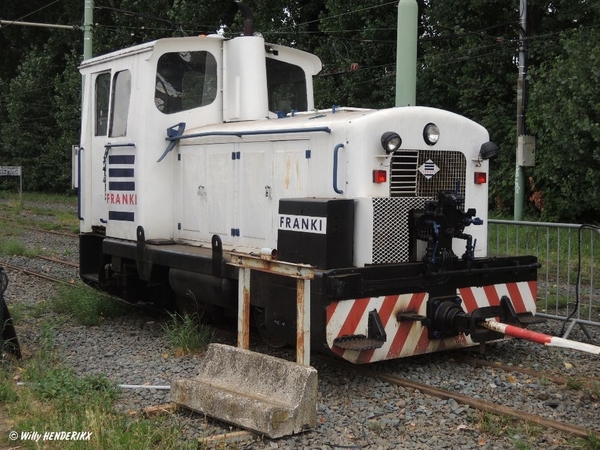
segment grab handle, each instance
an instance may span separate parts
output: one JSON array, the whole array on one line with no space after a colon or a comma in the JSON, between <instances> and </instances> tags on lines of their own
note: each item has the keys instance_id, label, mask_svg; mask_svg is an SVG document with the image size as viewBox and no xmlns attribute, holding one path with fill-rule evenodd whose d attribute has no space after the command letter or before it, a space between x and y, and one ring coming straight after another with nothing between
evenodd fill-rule
<instances>
[{"instance_id":1,"label":"grab handle","mask_svg":"<svg viewBox=\"0 0 600 450\"><path fill-rule=\"evenodd\" d=\"M333 156L333 187L334 191L338 194L343 194L344 191L338 188L337 182L338 174L338 154L340 149L345 147L343 143L340 143L335 146Z\"/></svg>"}]
</instances>

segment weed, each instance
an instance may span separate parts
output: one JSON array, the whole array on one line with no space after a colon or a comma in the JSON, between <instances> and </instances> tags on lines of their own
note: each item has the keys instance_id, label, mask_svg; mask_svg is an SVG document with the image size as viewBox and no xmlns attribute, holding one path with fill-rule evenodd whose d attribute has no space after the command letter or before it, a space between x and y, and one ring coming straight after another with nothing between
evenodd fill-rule
<instances>
[{"instance_id":1,"label":"weed","mask_svg":"<svg viewBox=\"0 0 600 450\"><path fill-rule=\"evenodd\" d=\"M381 422L375 419L372 419L366 422L366 428L376 434L380 434L383 428L383 426Z\"/></svg>"},{"instance_id":2,"label":"weed","mask_svg":"<svg viewBox=\"0 0 600 450\"><path fill-rule=\"evenodd\" d=\"M568 389L579 391L583 389L584 385L582 381L574 378L569 378L567 381L566 385Z\"/></svg>"},{"instance_id":3,"label":"weed","mask_svg":"<svg viewBox=\"0 0 600 450\"><path fill-rule=\"evenodd\" d=\"M74 430L91 433L89 441L73 442L61 441L55 442L49 441L44 443L44 448L53 449L69 448L74 449L119 449L124 448L138 450L151 448L172 449L196 449L198 443L181 441L181 427L169 417L149 419L122 416L113 410L113 403L118 395L117 387L103 376L90 376L79 378L70 370L61 366L58 355L47 349L47 345L51 344L54 331L51 327L46 327L41 340L47 340L32 357L25 362L23 373L24 385L17 390L12 379L18 368L8 365L0 367L0 401L11 420L11 429L20 431L59 430ZM35 442L23 441L19 443L25 448L39 448ZM3 438L1 444L9 443Z\"/></svg>"},{"instance_id":4,"label":"weed","mask_svg":"<svg viewBox=\"0 0 600 450\"><path fill-rule=\"evenodd\" d=\"M575 448L583 450L600 450L600 439L594 432L589 432L587 438L577 438L575 441Z\"/></svg>"},{"instance_id":5,"label":"weed","mask_svg":"<svg viewBox=\"0 0 600 450\"><path fill-rule=\"evenodd\" d=\"M33 257L38 256L40 252L39 248L32 249L28 249L26 245L22 241L9 238L7 239L2 239L0 242L0 254L4 255L17 256Z\"/></svg>"},{"instance_id":6,"label":"weed","mask_svg":"<svg viewBox=\"0 0 600 450\"><path fill-rule=\"evenodd\" d=\"M13 325L17 325L21 323L26 316L27 310L30 308L20 303L15 303L13 304L7 304L10 308L10 314Z\"/></svg>"},{"instance_id":7,"label":"weed","mask_svg":"<svg viewBox=\"0 0 600 450\"><path fill-rule=\"evenodd\" d=\"M39 398L46 400L56 400L62 407L69 408L74 404L78 403L97 402L108 402L109 406L117 396L117 392L116 388L104 375L90 376L79 378L74 375L70 369L58 366L59 367L51 367L38 377L33 377L29 379L33 390Z\"/></svg>"},{"instance_id":8,"label":"weed","mask_svg":"<svg viewBox=\"0 0 600 450\"><path fill-rule=\"evenodd\" d=\"M13 403L18 399L18 395L16 391L14 383L11 376L10 366L2 361L2 365L0 367L0 404Z\"/></svg>"},{"instance_id":9,"label":"weed","mask_svg":"<svg viewBox=\"0 0 600 450\"><path fill-rule=\"evenodd\" d=\"M478 425L480 429L491 434L496 435L502 435L506 427L511 420L510 418L503 416L494 415L486 412L480 414Z\"/></svg>"},{"instance_id":10,"label":"weed","mask_svg":"<svg viewBox=\"0 0 600 450\"><path fill-rule=\"evenodd\" d=\"M82 284L70 286L62 286L58 288L58 293L52 300L51 307L54 312L61 314L69 314L79 323L86 326L97 326L105 319L124 315L128 309L125 305L109 297Z\"/></svg>"},{"instance_id":11,"label":"weed","mask_svg":"<svg viewBox=\"0 0 600 450\"><path fill-rule=\"evenodd\" d=\"M548 380L549 379L542 375L539 379L539 381L540 385L545 386L551 385L552 383L552 382Z\"/></svg>"},{"instance_id":12,"label":"weed","mask_svg":"<svg viewBox=\"0 0 600 450\"><path fill-rule=\"evenodd\" d=\"M530 450L531 448L529 442L524 441L520 439L515 439L514 442L514 446L515 450Z\"/></svg>"},{"instance_id":13,"label":"weed","mask_svg":"<svg viewBox=\"0 0 600 450\"><path fill-rule=\"evenodd\" d=\"M168 313L170 318L162 327L166 334L170 346L183 354L188 354L197 351L204 350L210 342L213 336L213 332L208 326L201 324L197 314L186 314L180 315L176 313Z\"/></svg>"}]
</instances>

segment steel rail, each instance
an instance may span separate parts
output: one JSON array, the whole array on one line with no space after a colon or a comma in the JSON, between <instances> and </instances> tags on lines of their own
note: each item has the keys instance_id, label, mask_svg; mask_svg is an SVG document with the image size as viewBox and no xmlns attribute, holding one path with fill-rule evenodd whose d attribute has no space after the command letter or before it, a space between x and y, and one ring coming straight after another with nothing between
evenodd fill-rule
<instances>
[{"instance_id":1,"label":"steel rail","mask_svg":"<svg viewBox=\"0 0 600 450\"><path fill-rule=\"evenodd\" d=\"M52 230L46 230L42 228L37 228L33 227L23 226L23 229L36 232L56 235L63 236L71 238L77 238L80 236L77 234L64 232ZM8 220L6 219L1 219L4 220Z\"/></svg>"},{"instance_id":2,"label":"steel rail","mask_svg":"<svg viewBox=\"0 0 600 450\"><path fill-rule=\"evenodd\" d=\"M147 303L132 303L119 297L104 292L98 291L108 298L143 312L150 314L150 313L165 316L165 310L157 308ZM66 281L33 271L9 263L1 262L0 260L0 267L8 268L32 276L52 282L70 286L77 286L78 282L72 282Z\"/></svg>"},{"instance_id":3,"label":"steel rail","mask_svg":"<svg viewBox=\"0 0 600 450\"><path fill-rule=\"evenodd\" d=\"M69 266L75 268L79 268L79 264L70 261L62 260L47 256L39 255L35 256L37 258L57 263Z\"/></svg>"},{"instance_id":4,"label":"steel rail","mask_svg":"<svg viewBox=\"0 0 600 450\"><path fill-rule=\"evenodd\" d=\"M586 429L578 426L565 423L550 419L503 405L499 405L489 401L471 398L465 395L449 391L390 374L382 373L319 355L313 355L314 358L328 364L336 366L345 370L353 370L366 377L375 379L406 388L415 389L424 394L433 396L448 400L453 398L457 403L467 405L473 408L484 412L512 417L518 420L522 420L558 430L577 437L584 438L589 438L591 434L600 439L600 432Z\"/></svg>"},{"instance_id":5,"label":"steel rail","mask_svg":"<svg viewBox=\"0 0 600 450\"><path fill-rule=\"evenodd\" d=\"M459 355L453 358L459 362L464 363L476 368L487 367L495 368L509 372L515 372L537 378L542 377L556 384L562 385L566 384L566 380L562 377L557 376L545 373L546 374L540 374L540 372L535 370L522 367L508 365L498 362L487 361L464 355Z\"/></svg>"},{"instance_id":6,"label":"steel rail","mask_svg":"<svg viewBox=\"0 0 600 450\"><path fill-rule=\"evenodd\" d=\"M52 230L47 230L39 228L29 227L22 227L25 229L32 231L51 234L68 237L71 238L79 238L78 234L71 233Z\"/></svg>"},{"instance_id":7,"label":"steel rail","mask_svg":"<svg viewBox=\"0 0 600 450\"><path fill-rule=\"evenodd\" d=\"M72 283L37 272L7 263L3 262L0 262L1 266L27 274L33 276L53 282L68 285L72 285L75 283Z\"/></svg>"},{"instance_id":8,"label":"steel rail","mask_svg":"<svg viewBox=\"0 0 600 450\"><path fill-rule=\"evenodd\" d=\"M79 236L78 234L65 232L64 231L48 230L42 228L38 228L29 226L24 226L17 220L11 218L0 216L0 221L6 222L10 222L15 223L21 225L21 228L27 230L43 233L53 234L55 235L64 236L72 238L78 238Z\"/></svg>"}]
</instances>

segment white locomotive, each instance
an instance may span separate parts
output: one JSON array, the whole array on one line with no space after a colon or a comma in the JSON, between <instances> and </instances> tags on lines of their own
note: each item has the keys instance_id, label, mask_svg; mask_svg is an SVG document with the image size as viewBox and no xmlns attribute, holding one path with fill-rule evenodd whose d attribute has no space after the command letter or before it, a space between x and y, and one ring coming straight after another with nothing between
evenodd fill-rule
<instances>
[{"instance_id":1,"label":"white locomotive","mask_svg":"<svg viewBox=\"0 0 600 450\"><path fill-rule=\"evenodd\" d=\"M499 258L487 256L488 159L498 151L483 127L464 117L442 110L423 107L401 107L379 110L352 108L314 109L312 77L322 69L318 57L289 47L265 43L262 37L248 33L229 40L219 35L162 39L84 61L80 68L84 81L81 140L77 163L81 229L81 276L85 280L129 299L150 298L186 306L197 303L214 316L222 312L236 314L238 270L230 265L231 254L259 255L266 248L281 261L315 267L310 296L312 348L337 354L350 361L363 363L471 345L500 337L477 324L490 316L526 326L535 312L537 260L530 256ZM252 310L264 339L274 344L294 343L296 330L295 280L259 271L252 275Z\"/></svg>"}]
</instances>

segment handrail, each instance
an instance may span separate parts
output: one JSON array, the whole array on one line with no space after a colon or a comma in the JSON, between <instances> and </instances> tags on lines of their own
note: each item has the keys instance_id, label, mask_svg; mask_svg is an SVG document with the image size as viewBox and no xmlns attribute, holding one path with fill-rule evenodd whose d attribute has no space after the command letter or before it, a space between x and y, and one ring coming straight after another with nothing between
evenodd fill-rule
<instances>
[{"instance_id":1,"label":"handrail","mask_svg":"<svg viewBox=\"0 0 600 450\"><path fill-rule=\"evenodd\" d=\"M169 136L164 139L168 141L173 141L200 137L219 136L235 136L240 137L248 135L259 135L299 133L312 132L322 132L331 133L331 128L323 126L325 127L318 127L296 128L272 130L258 130L236 131L219 131L195 133L183 136Z\"/></svg>"},{"instance_id":2,"label":"handrail","mask_svg":"<svg viewBox=\"0 0 600 450\"><path fill-rule=\"evenodd\" d=\"M134 147L137 145L134 143L119 143L113 144L109 142L103 146L108 149L110 148L125 147Z\"/></svg>"},{"instance_id":3,"label":"handrail","mask_svg":"<svg viewBox=\"0 0 600 450\"><path fill-rule=\"evenodd\" d=\"M78 213L78 219L80 220L84 220L84 219L81 214L81 194L82 186L81 163L81 157L84 150L84 147L79 147L78 151L77 164L78 165L77 170L78 188L77 192L78 198L77 197L78 203L77 202Z\"/></svg>"},{"instance_id":4,"label":"handrail","mask_svg":"<svg viewBox=\"0 0 600 450\"><path fill-rule=\"evenodd\" d=\"M333 187L334 191L338 194L343 194L344 191L338 188L337 182L338 172L338 155L340 148L344 148L344 143L340 143L335 146L333 156Z\"/></svg>"},{"instance_id":5,"label":"handrail","mask_svg":"<svg viewBox=\"0 0 600 450\"><path fill-rule=\"evenodd\" d=\"M322 132L331 133L331 129L328 127L317 127L297 128L273 130L258 130L236 131L212 131L183 135L185 128L185 123L180 123L167 129L167 137L164 139L169 142L169 144L157 162L162 161L167 154L171 151L180 140L203 137L218 136L235 136L240 138L244 136L251 135L287 134L292 133Z\"/></svg>"},{"instance_id":6,"label":"handrail","mask_svg":"<svg viewBox=\"0 0 600 450\"><path fill-rule=\"evenodd\" d=\"M531 226L552 227L561 228L578 229L582 227L586 229L594 230L600 233L600 227L589 224L581 224L559 223L544 222L522 221L517 221L502 219L488 219L488 223L497 224L509 225L526 226Z\"/></svg>"}]
</instances>

